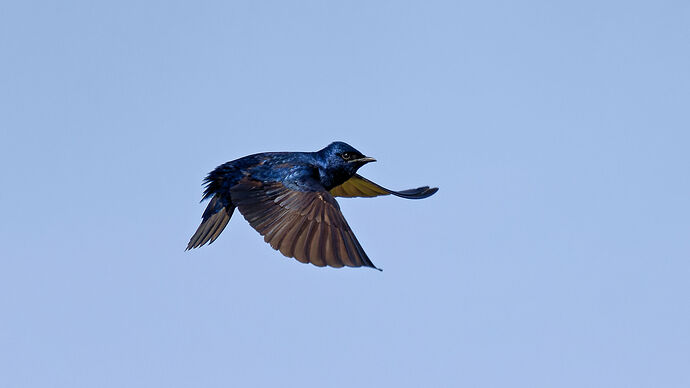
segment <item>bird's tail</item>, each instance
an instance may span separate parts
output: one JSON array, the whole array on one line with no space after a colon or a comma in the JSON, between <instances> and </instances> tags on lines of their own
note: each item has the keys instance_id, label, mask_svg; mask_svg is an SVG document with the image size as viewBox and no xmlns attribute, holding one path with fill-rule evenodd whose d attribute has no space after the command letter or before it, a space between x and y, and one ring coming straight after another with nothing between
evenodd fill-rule
<instances>
[{"instance_id":1,"label":"bird's tail","mask_svg":"<svg viewBox=\"0 0 690 388\"><path fill-rule=\"evenodd\" d=\"M187 250L200 247L207 243L210 244L219 236L226 226L230 219L235 208L232 204L226 203L219 195L215 195L209 203L202 217L202 222L190 240L186 249Z\"/></svg>"}]
</instances>

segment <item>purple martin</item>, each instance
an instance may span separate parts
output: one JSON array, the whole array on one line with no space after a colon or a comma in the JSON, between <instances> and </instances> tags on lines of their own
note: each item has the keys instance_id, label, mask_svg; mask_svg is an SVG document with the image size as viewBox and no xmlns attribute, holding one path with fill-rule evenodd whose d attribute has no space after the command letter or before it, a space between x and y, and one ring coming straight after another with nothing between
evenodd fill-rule
<instances>
[{"instance_id":1,"label":"purple martin","mask_svg":"<svg viewBox=\"0 0 690 388\"><path fill-rule=\"evenodd\" d=\"M311 263L320 267L356 267L365 266L377 269L364 251L341 212L335 197L372 197L389 194L408 199L421 199L433 195L439 189L426 186L402 191L389 190L366 179L356 173L359 168L375 159L364 155L353 147L343 142L334 142L317 152L271 152L254 154L222 164L208 174L204 181L206 185L202 200L211 199L202 216L202 222L188 243L187 250L214 242L226 226L236 207L255 230L259 232L267 243L287 257L292 257L303 263Z\"/></svg>"}]
</instances>

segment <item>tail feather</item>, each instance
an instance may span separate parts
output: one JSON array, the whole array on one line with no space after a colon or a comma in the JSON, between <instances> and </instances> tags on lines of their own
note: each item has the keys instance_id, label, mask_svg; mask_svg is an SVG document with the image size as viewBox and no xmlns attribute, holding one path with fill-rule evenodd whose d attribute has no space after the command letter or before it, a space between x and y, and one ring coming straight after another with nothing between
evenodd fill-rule
<instances>
[{"instance_id":1,"label":"tail feather","mask_svg":"<svg viewBox=\"0 0 690 388\"><path fill-rule=\"evenodd\" d=\"M228 223L234 211L235 207L230 204L225 205L217 194L210 202L205 211L202 218L202 222L190 240L186 249L187 250L200 247L208 243L209 244L216 240Z\"/></svg>"}]
</instances>

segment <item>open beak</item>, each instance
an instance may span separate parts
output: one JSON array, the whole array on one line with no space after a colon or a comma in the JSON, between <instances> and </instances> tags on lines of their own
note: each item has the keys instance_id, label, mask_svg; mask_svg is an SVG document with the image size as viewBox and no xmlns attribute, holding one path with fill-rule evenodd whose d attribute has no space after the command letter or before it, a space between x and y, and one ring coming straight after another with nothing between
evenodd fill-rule
<instances>
[{"instance_id":1,"label":"open beak","mask_svg":"<svg viewBox=\"0 0 690 388\"><path fill-rule=\"evenodd\" d=\"M371 157L364 157L360 158L347 161L351 163L357 162L362 163L376 162L376 159L375 159Z\"/></svg>"}]
</instances>

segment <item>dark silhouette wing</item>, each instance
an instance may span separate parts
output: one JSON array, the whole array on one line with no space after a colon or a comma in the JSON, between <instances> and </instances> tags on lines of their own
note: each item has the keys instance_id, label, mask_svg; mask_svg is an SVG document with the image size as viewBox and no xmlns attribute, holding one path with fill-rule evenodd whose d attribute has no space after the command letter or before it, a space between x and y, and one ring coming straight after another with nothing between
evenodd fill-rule
<instances>
[{"instance_id":1,"label":"dark silhouette wing","mask_svg":"<svg viewBox=\"0 0 690 388\"><path fill-rule=\"evenodd\" d=\"M354 176L342 184L331 189L330 192L334 197L372 197L391 194L400 197L410 199L421 199L429 197L438 191L438 188L431 188L427 186L400 191L394 191L383 187L355 173Z\"/></svg>"},{"instance_id":2,"label":"dark silhouette wing","mask_svg":"<svg viewBox=\"0 0 690 388\"><path fill-rule=\"evenodd\" d=\"M342 214L335 198L312 179L292 188L278 182L262 182L248 178L244 178L230 190L233 203L253 228L257 230L272 247L288 257L292 257L303 263L311 263L317 266L341 267L345 266L354 267L366 266L376 268L366 254L357 240Z\"/></svg>"}]
</instances>

